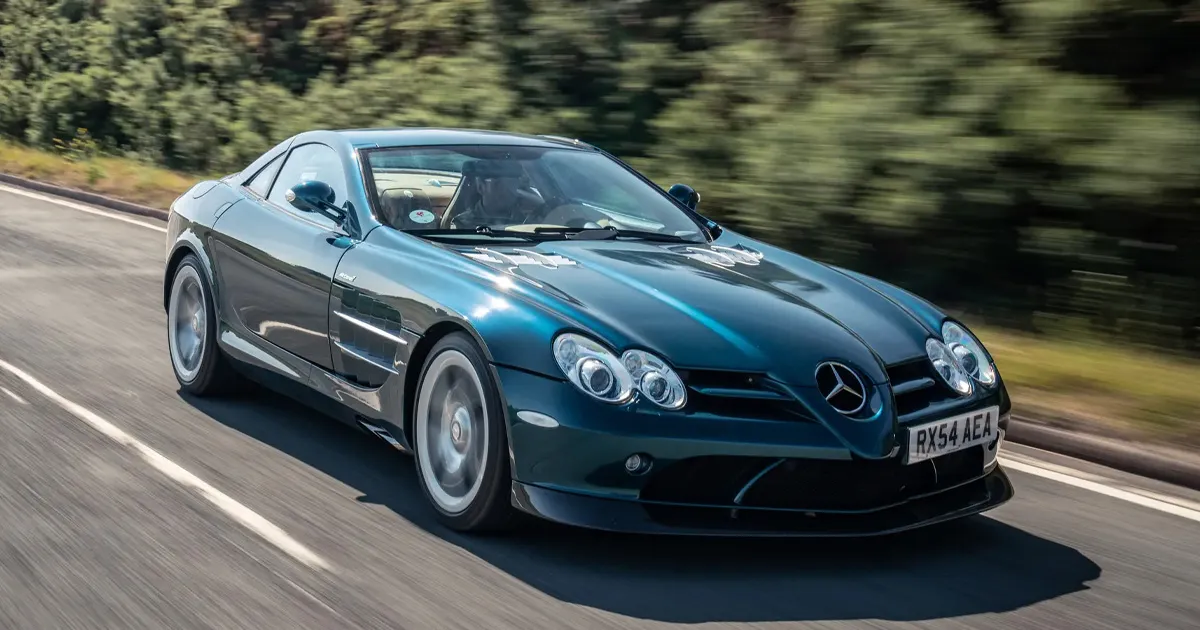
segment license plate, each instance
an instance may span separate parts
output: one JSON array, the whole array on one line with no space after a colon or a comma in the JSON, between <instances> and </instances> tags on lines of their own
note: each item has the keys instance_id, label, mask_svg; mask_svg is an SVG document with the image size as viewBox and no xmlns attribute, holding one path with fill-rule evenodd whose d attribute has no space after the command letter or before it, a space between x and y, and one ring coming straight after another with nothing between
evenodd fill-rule
<instances>
[{"instance_id":1,"label":"license plate","mask_svg":"<svg viewBox=\"0 0 1200 630\"><path fill-rule=\"evenodd\" d=\"M923 425L908 428L908 446L904 463L910 464L934 458L978 445L992 442L998 436L998 406L954 416Z\"/></svg>"}]
</instances>

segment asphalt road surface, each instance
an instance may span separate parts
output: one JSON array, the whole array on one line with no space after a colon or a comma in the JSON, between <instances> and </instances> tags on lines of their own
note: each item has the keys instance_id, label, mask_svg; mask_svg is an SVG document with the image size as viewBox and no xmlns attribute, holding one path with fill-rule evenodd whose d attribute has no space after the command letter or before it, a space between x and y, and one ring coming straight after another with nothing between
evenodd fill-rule
<instances>
[{"instance_id":1,"label":"asphalt road surface","mask_svg":"<svg viewBox=\"0 0 1200 630\"><path fill-rule=\"evenodd\" d=\"M914 533L866 540L718 541L619 536L548 526L505 537L467 538L438 528L421 497L410 460L373 439L270 393L224 403L181 398L168 365L160 277L165 250L160 224L148 219L116 218L2 189L0 193L0 629L305 628L513 629L654 628L700 624L705 628L855 627L1164 629L1200 626L1200 495L1045 453L1010 446L1006 455L1019 497L985 516Z\"/></svg>"}]
</instances>

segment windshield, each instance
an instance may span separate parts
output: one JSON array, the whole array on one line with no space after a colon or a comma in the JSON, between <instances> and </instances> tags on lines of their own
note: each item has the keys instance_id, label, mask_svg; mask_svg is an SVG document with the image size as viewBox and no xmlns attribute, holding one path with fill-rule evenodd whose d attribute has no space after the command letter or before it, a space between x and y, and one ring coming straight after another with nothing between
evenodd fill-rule
<instances>
[{"instance_id":1,"label":"windshield","mask_svg":"<svg viewBox=\"0 0 1200 630\"><path fill-rule=\"evenodd\" d=\"M377 214L383 224L409 232L460 230L465 233L493 231L518 232L542 238L583 230L607 229L619 234L660 235L699 241L705 241L701 226L656 188L636 176L619 163L600 153L568 148L557 148L483 145L380 149L366 152L366 162L377 193Z\"/></svg>"}]
</instances>

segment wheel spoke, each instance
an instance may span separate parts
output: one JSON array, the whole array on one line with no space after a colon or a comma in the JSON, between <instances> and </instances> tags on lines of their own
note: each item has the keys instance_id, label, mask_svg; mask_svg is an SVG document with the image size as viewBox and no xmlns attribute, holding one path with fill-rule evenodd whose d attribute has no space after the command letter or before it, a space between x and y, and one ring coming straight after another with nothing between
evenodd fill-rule
<instances>
[{"instance_id":1,"label":"wheel spoke","mask_svg":"<svg viewBox=\"0 0 1200 630\"><path fill-rule=\"evenodd\" d=\"M186 357L186 365L193 366L198 363L201 345L198 341L192 340L190 343L190 347L187 352Z\"/></svg>"},{"instance_id":2,"label":"wheel spoke","mask_svg":"<svg viewBox=\"0 0 1200 630\"><path fill-rule=\"evenodd\" d=\"M193 354L195 344L194 340L189 337L186 327L184 330L181 330L178 336L179 341L178 344L180 356L185 366L190 364L191 355Z\"/></svg>"},{"instance_id":3,"label":"wheel spoke","mask_svg":"<svg viewBox=\"0 0 1200 630\"><path fill-rule=\"evenodd\" d=\"M431 422L436 418L439 424L442 420L446 405L445 397L433 396L429 406L428 416ZM440 426L436 428L440 431Z\"/></svg>"},{"instance_id":4,"label":"wheel spoke","mask_svg":"<svg viewBox=\"0 0 1200 630\"><path fill-rule=\"evenodd\" d=\"M475 485L479 471L478 463L474 457L467 457L463 464L463 473L462 477L465 484L467 484L466 490L470 490Z\"/></svg>"}]
</instances>

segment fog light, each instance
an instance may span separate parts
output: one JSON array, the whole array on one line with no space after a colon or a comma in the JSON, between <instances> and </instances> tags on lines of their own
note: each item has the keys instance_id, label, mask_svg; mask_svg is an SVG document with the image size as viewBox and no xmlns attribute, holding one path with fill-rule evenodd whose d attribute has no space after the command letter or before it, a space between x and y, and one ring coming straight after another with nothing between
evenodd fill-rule
<instances>
[{"instance_id":1,"label":"fog light","mask_svg":"<svg viewBox=\"0 0 1200 630\"><path fill-rule=\"evenodd\" d=\"M625 461L624 465L627 472L635 475L642 474L648 471L652 464L652 458L646 454L635 453L629 456Z\"/></svg>"}]
</instances>

